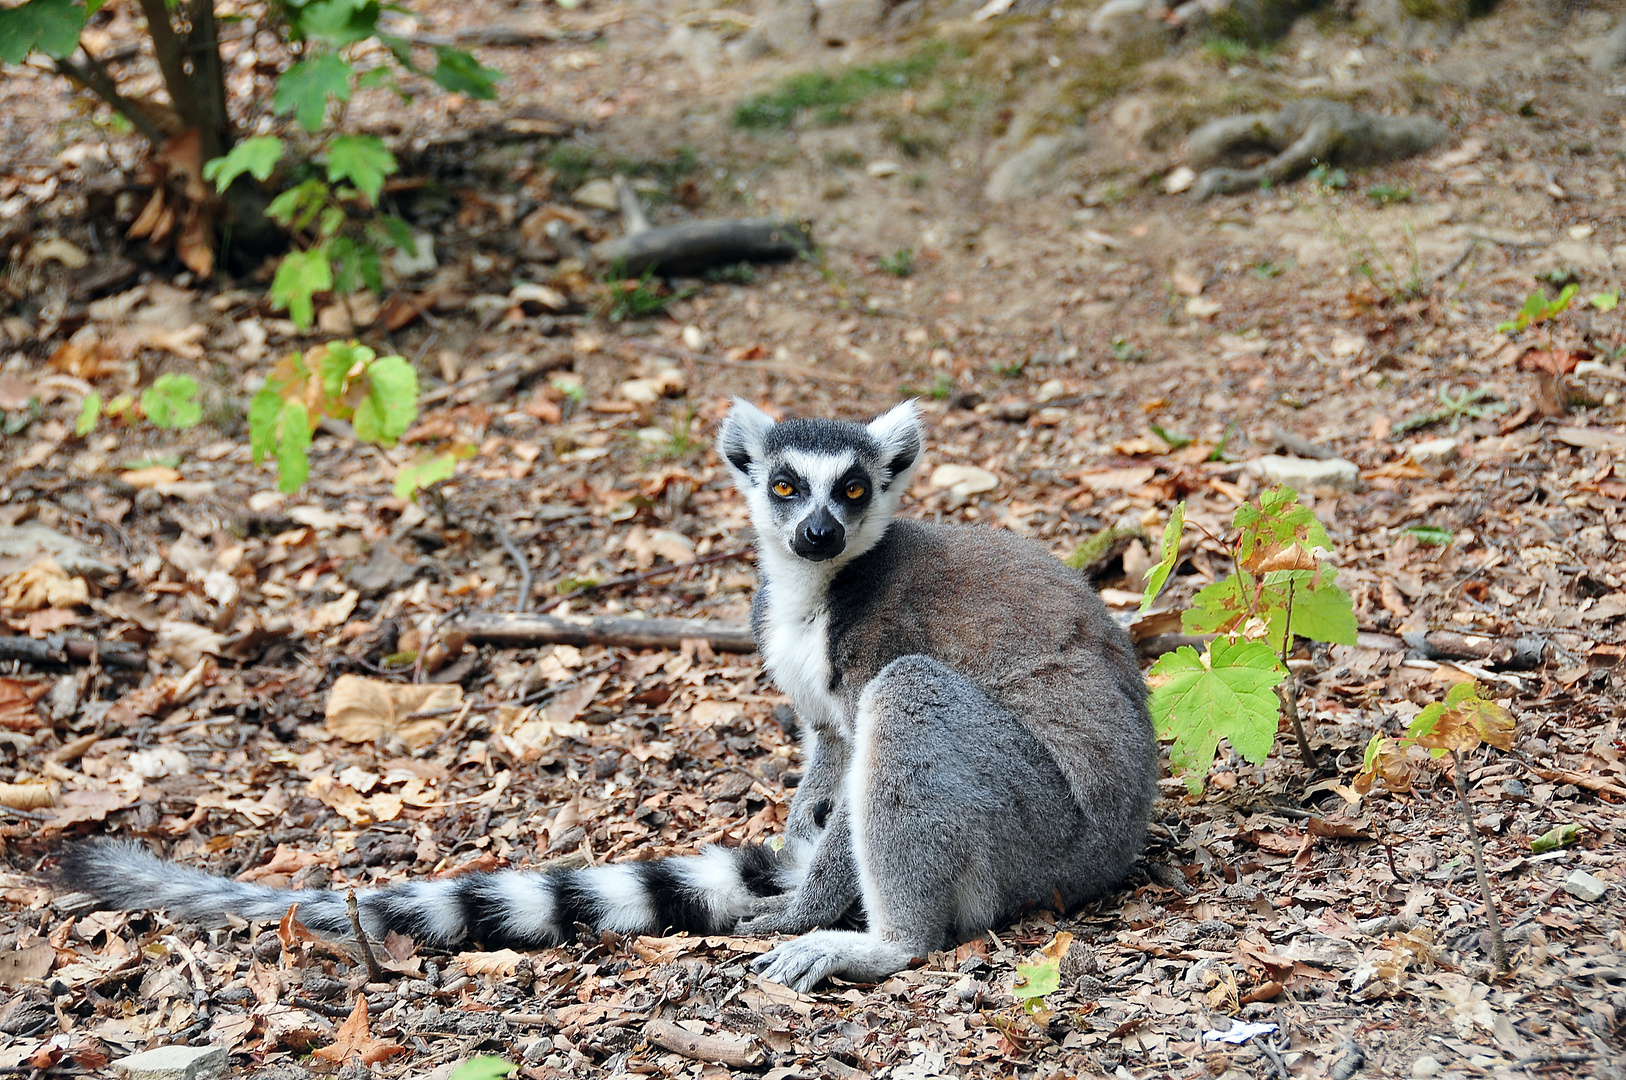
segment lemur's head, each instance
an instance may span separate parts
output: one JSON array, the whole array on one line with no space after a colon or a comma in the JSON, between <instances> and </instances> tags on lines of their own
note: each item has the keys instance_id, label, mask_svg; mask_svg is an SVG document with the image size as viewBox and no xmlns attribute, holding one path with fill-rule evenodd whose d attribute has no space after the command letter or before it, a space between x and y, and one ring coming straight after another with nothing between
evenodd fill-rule
<instances>
[{"instance_id":1,"label":"lemur's head","mask_svg":"<svg viewBox=\"0 0 1626 1080\"><path fill-rule=\"evenodd\" d=\"M883 535L920 458L923 443L918 412L912 401L901 404L866 425L842 421L795 419L779 422L737 397L718 436L718 446L750 508L752 520L763 542L808 562L842 564L870 549Z\"/></svg>"}]
</instances>

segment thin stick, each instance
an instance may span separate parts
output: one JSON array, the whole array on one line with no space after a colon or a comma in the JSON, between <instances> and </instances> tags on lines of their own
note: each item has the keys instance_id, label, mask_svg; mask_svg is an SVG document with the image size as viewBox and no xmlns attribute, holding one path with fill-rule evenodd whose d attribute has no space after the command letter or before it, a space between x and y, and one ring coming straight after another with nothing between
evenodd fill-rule
<instances>
[{"instance_id":1,"label":"thin stick","mask_svg":"<svg viewBox=\"0 0 1626 1080\"><path fill-rule=\"evenodd\" d=\"M567 600L594 592L615 587L637 584L659 577L707 565L743 557L752 553L752 548L740 548L640 573L582 586L561 597L555 599L538 609L539 614L551 611Z\"/></svg>"},{"instance_id":2,"label":"thin stick","mask_svg":"<svg viewBox=\"0 0 1626 1080\"><path fill-rule=\"evenodd\" d=\"M368 972L369 982L380 983L385 981L385 974L373 952L368 938L362 927L356 893L354 887L347 890L346 907L353 931Z\"/></svg>"},{"instance_id":3,"label":"thin stick","mask_svg":"<svg viewBox=\"0 0 1626 1080\"><path fill-rule=\"evenodd\" d=\"M127 120L155 147L161 147L166 138L162 130L131 101L119 92L113 80L99 61L85 49L87 65L83 67L76 65L71 59L59 58L54 61L59 72L82 84Z\"/></svg>"},{"instance_id":4,"label":"thin stick","mask_svg":"<svg viewBox=\"0 0 1626 1080\"><path fill-rule=\"evenodd\" d=\"M1282 665L1287 674L1284 682L1278 685L1278 695L1288 716L1301 752L1301 756L1306 767L1312 771L1318 770L1320 765L1302 724L1298 710L1296 678L1288 664L1289 649L1293 638L1291 617L1293 608L1296 580L1290 577L1281 658Z\"/></svg>"},{"instance_id":5,"label":"thin stick","mask_svg":"<svg viewBox=\"0 0 1626 1080\"><path fill-rule=\"evenodd\" d=\"M492 517L489 521L499 540L508 555L516 565L520 574L519 596L514 610L523 613L529 610L531 598L532 574L528 561L513 541L503 526L496 518Z\"/></svg>"},{"instance_id":6,"label":"thin stick","mask_svg":"<svg viewBox=\"0 0 1626 1080\"><path fill-rule=\"evenodd\" d=\"M1510 963L1486 869L1481 842L1474 823L1461 761L1454 747L1451 752L1455 785L1464 822L1469 836L1476 875L1486 912L1486 917L1490 932L1493 956L1499 973L1507 973L1510 969Z\"/></svg>"}]
</instances>

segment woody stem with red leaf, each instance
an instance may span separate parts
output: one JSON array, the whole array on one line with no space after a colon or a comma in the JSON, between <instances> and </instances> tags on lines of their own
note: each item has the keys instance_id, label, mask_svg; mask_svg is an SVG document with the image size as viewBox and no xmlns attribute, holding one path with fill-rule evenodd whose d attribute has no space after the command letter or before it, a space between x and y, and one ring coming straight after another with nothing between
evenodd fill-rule
<instances>
[{"instance_id":1,"label":"woody stem with red leaf","mask_svg":"<svg viewBox=\"0 0 1626 1080\"><path fill-rule=\"evenodd\" d=\"M1460 757L1455 749L1451 749L1454 781L1464 822L1469 836L1476 875L1485 909L1493 956L1498 972L1507 973L1510 969L1509 959L1485 864L1482 846L1473 818Z\"/></svg>"}]
</instances>

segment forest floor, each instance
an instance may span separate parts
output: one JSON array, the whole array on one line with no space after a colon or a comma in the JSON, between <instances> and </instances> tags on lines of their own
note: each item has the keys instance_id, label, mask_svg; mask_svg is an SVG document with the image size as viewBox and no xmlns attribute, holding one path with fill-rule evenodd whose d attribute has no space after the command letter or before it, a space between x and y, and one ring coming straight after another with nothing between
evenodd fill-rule
<instances>
[{"instance_id":1,"label":"forest floor","mask_svg":"<svg viewBox=\"0 0 1626 1080\"><path fill-rule=\"evenodd\" d=\"M1274 48L1089 34L1090 3L986 20L931 16L843 48L747 60L745 9L599 0L576 7L412 0L423 30L522 23L532 41L478 52L506 75L496 102L358 96L349 119L400 149L394 206L436 243L434 268L393 278L384 305L331 306L321 335L302 336L265 302L263 276L197 283L164 253L125 240L139 151L42 70L8 67L0 81L0 226L17 257L1 283L0 614L17 637L78 636L144 650L136 665L7 661L0 682L0 987L0 1069L19 1076L113 1075L109 1063L154 1045L221 1045L244 1075L297 1078L365 1050L344 1075L443 1076L471 1054L503 1054L528 1076L724 1075L727 1055L761 1051L741 1075L1252 1077L1625 1075L1626 707L1626 336L1620 313L1587 303L1626 278L1626 128L1617 87L1565 44L1608 20L1588 7L1511 0L1461 32L1405 48L1348 20L1305 18ZM1354 489L1308 493L1360 622L1356 645L1299 644L1292 666L1322 769L1307 771L1286 728L1263 766L1223 750L1200 797L1165 779L1146 855L1122 889L1077 912L1037 911L877 985L832 984L802 995L756 978L747 963L765 941L614 936L539 952L441 955L390 942L388 979L371 985L351 954L277 926L184 927L159 916L87 912L47 881L62 842L103 832L145 838L178 860L270 883L367 886L468 869L642 858L773 836L799 766L781 696L754 657L691 640L671 649L467 644L458 617L516 607L523 558L533 611L582 586L696 561L667 575L575 593L549 613L744 621L754 580L747 513L709 441L733 394L781 414L864 418L918 395L929 445L904 515L1012 528L1067 557L1109 525L1146 531L1096 570L1107 600L1140 642L1178 629L1180 608L1230 565L1213 538L1192 544L1153 613L1136 615L1140 580L1175 503L1217 539L1262 484L1247 463L1284 447L1353 463ZM1415 159L1202 202L1164 190L1198 121L1313 94L1446 121L1449 141ZM415 362L427 401L399 450L360 446L339 427L315 437L310 481L290 497L249 457L245 404L278 356L346 333ZM818 257L677 286L659 314L611 319L600 287L567 262L571 247L620 229L583 184L629 174L656 222L780 213L810 221ZM1496 973L1452 780L1429 772L1408 795L1355 792L1364 747L1471 677L1517 719L1514 751L1478 750L1461 764L1513 967ZM73 434L83 395L138 391L166 371L203 384L203 423L184 431L113 421ZM1006 202L987 198L989 172L1060 116L1077 136L1071 154ZM415 504L392 495L395 470L420 449L458 442L477 452ZM1062 930L1075 937L1038 1017L1019 1006L1015 972ZM731 1042L708 1063L650 1045L644 1024L659 1015ZM1577 283L1572 309L1517 335L1497 331L1525 301ZM781 80L816 61L861 93L803 102ZM740 125L752 97L795 115L788 127ZM569 303L543 310L519 283L550 284ZM1569 824L1574 842L1537 855L1532 839ZM110 45L135 26L114 3ZM1236 1021L1274 1026L1221 1041ZM1579 359L1562 377L1524 369Z\"/></svg>"}]
</instances>

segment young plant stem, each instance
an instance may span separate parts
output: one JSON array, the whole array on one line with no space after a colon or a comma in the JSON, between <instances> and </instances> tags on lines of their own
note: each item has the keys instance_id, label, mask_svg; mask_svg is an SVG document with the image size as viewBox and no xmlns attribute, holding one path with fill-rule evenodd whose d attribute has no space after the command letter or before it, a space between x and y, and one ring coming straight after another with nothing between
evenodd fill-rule
<instances>
[{"instance_id":1,"label":"young plant stem","mask_svg":"<svg viewBox=\"0 0 1626 1080\"><path fill-rule=\"evenodd\" d=\"M1456 750L1451 749L1455 786L1464 823L1469 837L1477 880L1485 907L1486 917L1491 939L1492 951L1498 972L1506 973L1511 969L1500 922L1489 882L1480 839L1474 823L1461 761Z\"/></svg>"},{"instance_id":2,"label":"young plant stem","mask_svg":"<svg viewBox=\"0 0 1626 1080\"><path fill-rule=\"evenodd\" d=\"M1309 770L1314 771L1320 768L1319 761L1311 745L1301 720L1298 708L1296 679L1288 663L1289 650L1293 639L1292 628L1292 615L1296 580L1290 578L1281 655L1281 663L1287 677L1276 688L1298 744L1304 765Z\"/></svg>"}]
</instances>

